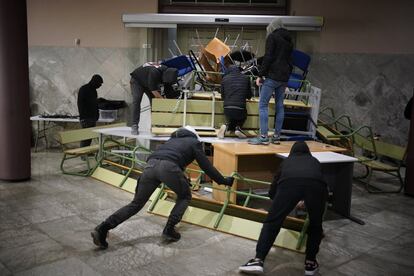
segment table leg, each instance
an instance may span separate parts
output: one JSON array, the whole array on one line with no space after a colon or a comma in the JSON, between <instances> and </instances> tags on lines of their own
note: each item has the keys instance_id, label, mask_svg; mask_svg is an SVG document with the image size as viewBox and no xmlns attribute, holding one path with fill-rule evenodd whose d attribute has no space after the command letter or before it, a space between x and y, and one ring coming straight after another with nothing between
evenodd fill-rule
<instances>
[{"instance_id":1,"label":"table leg","mask_svg":"<svg viewBox=\"0 0 414 276\"><path fill-rule=\"evenodd\" d=\"M324 177L328 184L330 190L333 194L332 203L332 210L344 217L349 219L360 224L365 224L361 219L356 218L351 215L352 184L353 180L353 169L354 163L323 163L322 168Z\"/></svg>"}]
</instances>

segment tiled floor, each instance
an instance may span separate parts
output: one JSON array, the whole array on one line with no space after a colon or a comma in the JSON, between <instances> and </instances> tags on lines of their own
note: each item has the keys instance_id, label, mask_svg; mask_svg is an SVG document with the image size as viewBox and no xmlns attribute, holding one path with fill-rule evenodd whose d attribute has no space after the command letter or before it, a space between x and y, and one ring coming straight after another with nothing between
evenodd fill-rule
<instances>
[{"instance_id":1,"label":"tiled floor","mask_svg":"<svg viewBox=\"0 0 414 276\"><path fill-rule=\"evenodd\" d=\"M93 227L111 213L131 200L132 195L89 178L62 175L59 169L60 153L42 152L32 154L32 180L25 182L0 182L0 275L182 275L238 275L238 267L254 255L256 242L182 223L178 228L183 237L178 243L162 244L160 235L166 218L150 215L144 210L111 232L109 238L110 247L106 251L97 250L91 241L90 232ZM341 219L329 214L324 226L326 236L322 243L318 258L321 266L320 275L414 275L414 198L399 195L374 195L366 193L360 185L354 185L352 211L354 215L364 220L366 224L362 226L346 219ZM303 275L303 254L273 247L265 264L266 275Z\"/></svg>"}]
</instances>

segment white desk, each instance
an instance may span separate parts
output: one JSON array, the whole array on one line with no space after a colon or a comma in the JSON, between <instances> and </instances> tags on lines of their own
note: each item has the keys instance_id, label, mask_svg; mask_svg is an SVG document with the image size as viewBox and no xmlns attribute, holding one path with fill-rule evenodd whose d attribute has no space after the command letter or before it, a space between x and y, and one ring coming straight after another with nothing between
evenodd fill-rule
<instances>
[{"instance_id":1,"label":"white desk","mask_svg":"<svg viewBox=\"0 0 414 276\"><path fill-rule=\"evenodd\" d=\"M37 115L35 116L31 116L30 119L32 121L36 121L37 123L37 128L35 140L35 151L37 151L37 147L38 141L41 138L45 138L46 148L48 147L47 134L47 130L48 130L54 127L58 124L73 123L80 123L80 122L79 118L62 118L42 117L41 115ZM99 118L98 123L110 123L114 122L115 119L100 119Z\"/></svg>"},{"instance_id":2,"label":"white desk","mask_svg":"<svg viewBox=\"0 0 414 276\"><path fill-rule=\"evenodd\" d=\"M334 152L311 152L312 156L316 158L321 163L333 163L352 162L357 162L358 160L357 158ZM289 156L289 153L277 153L276 155L280 157L285 158Z\"/></svg>"},{"instance_id":3,"label":"white desk","mask_svg":"<svg viewBox=\"0 0 414 276\"><path fill-rule=\"evenodd\" d=\"M114 136L122 137L127 138L134 138L138 139L139 138L156 141L167 141L170 137L170 135L166 136L154 135L150 132L146 132L140 131L138 135L131 134L131 127L116 127L112 128L98 129L93 131L100 133L101 135ZM213 143L228 143L243 142L247 142L247 139L242 139L226 137L225 139L219 139L216 137L200 137L200 142Z\"/></svg>"}]
</instances>

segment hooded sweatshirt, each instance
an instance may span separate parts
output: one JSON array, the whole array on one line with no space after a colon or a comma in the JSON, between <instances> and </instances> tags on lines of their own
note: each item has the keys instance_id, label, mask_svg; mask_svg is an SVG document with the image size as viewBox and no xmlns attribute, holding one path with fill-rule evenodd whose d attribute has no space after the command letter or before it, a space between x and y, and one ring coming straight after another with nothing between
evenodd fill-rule
<instances>
[{"instance_id":1,"label":"hooded sweatshirt","mask_svg":"<svg viewBox=\"0 0 414 276\"><path fill-rule=\"evenodd\" d=\"M157 67L153 66L141 66L136 69L131 73L130 74L132 78L138 82L141 86L150 91L160 90L160 86L162 83L162 73L168 69L168 67L164 65L161 65Z\"/></svg>"},{"instance_id":2,"label":"hooded sweatshirt","mask_svg":"<svg viewBox=\"0 0 414 276\"><path fill-rule=\"evenodd\" d=\"M266 39L265 50L265 54L263 58L263 61L258 74L261 77L267 77L273 80L281 82L287 82L291 73L293 68L291 54L292 56L293 44L292 39L288 31L284 28L278 28L270 33ZM268 26L268 31L273 29Z\"/></svg>"},{"instance_id":3,"label":"hooded sweatshirt","mask_svg":"<svg viewBox=\"0 0 414 276\"><path fill-rule=\"evenodd\" d=\"M252 96L249 78L241 73L239 68L235 65L231 65L227 70L222 80L221 87L221 93L225 108L233 107L244 108L246 107L246 99L250 99Z\"/></svg>"},{"instance_id":4,"label":"hooded sweatshirt","mask_svg":"<svg viewBox=\"0 0 414 276\"><path fill-rule=\"evenodd\" d=\"M269 194L271 197L276 193L277 185L282 185L289 180L296 179L299 185L308 185L311 183L320 182L318 183L325 184L324 178L322 172L322 168L319 161L311 155L310 151L306 143L302 141L295 143L292 147L289 156L284 160L280 166L278 171L274 178L270 188Z\"/></svg>"},{"instance_id":5,"label":"hooded sweatshirt","mask_svg":"<svg viewBox=\"0 0 414 276\"><path fill-rule=\"evenodd\" d=\"M84 85L79 89L77 102L80 120L95 121L99 120L99 113L98 106L97 93L96 89L102 85L103 81L102 77L99 75L94 75L90 81L90 82Z\"/></svg>"},{"instance_id":6,"label":"hooded sweatshirt","mask_svg":"<svg viewBox=\"0 0 414 276\"><path fill-rule=\"evenodd\" d=\"M185 128L180 128L172 133L170 139L164 144L159 147L155 152L151 154L148 160L155 159L168 160L178 165L182 170L193 161L196 160L201 169L212 179L219 184L224 184L225 180L224 178L211 163L206 156L203 150L201 142L198 139L197 135Z\"/></svg>"}]
</instances>

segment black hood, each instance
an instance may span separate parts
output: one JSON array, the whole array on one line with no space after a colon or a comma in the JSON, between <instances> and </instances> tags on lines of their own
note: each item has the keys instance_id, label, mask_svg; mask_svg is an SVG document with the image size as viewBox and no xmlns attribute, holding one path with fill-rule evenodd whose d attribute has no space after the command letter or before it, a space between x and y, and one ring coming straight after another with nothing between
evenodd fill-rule
<instances>
[{"instance_id":1,"label":"black hood","mask_svg":"<svg viewBox=\"0 0 414 276\"><path fill-rule=\"evenodd\" d=\"M298 141L292 146L289 157L290 156L305 155L311 155L309 148L305 142L303 141Z\"/></svg>"},{"instance_id":2,"label":"black hood","mask_svg":"<svg viewBox=\"0 0 414 276\"><path fill-rule=\"evenodd\" d=\"M181 127L171 134L171 138L178 138L191 137L197 139L198 139L197 135L183 127Z\"/></svg>"},{"instance_id":3,"label":"black hood","mask_svg":"<svg viewBox=\"0 0 414 276\"><path fill-rule=\"evenodd\" d=\"M240 73L240 68L238 66L234 65L230 65L226 70L225 74L238 73Z\"/></svg>"},{"instance_id":4,"label":"black hood","mask_svg":"<svg viewBox=\"0 0 414 276\"><path fill-rule=\"evenodd\" d=\"M95 89L99 88L102 84L103 82L103 78L99 75L95 74L97 75L93 75L93 76L89 83L90 86Z\"/></svg>"},{"instance_id":5,"label":"black hood","mask_svg":"<svg viewBox=\"0 0 414 276\"><path fill-rule=\"evenodd\" d=\"M290 42L292 41L291 37L288 30L284 28L279 28L277 29L273 32L273 33L277 34L281 36L286 40Z\"/></svg>"}]
</instances>

